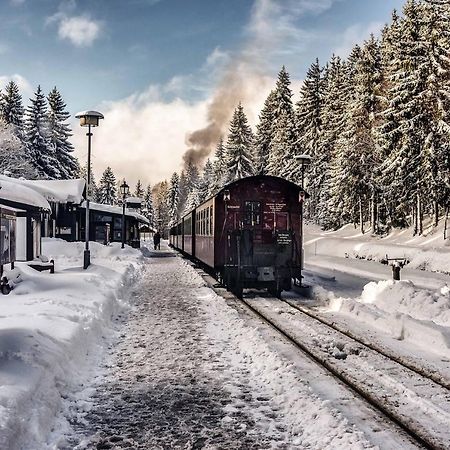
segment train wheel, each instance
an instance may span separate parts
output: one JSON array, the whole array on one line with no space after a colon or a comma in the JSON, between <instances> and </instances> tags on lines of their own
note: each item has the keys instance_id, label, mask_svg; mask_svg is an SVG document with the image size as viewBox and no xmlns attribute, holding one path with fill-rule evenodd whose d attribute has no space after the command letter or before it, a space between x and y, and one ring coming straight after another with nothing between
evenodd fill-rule
<instances>
[{"instance_id":1,"label":"train wheel","mask_svg":"<svg viewBox=\"0 0 450 450\"><path fill-rule=\"evenodd\" d=\"M268 292L275 297L280 298L281 296L282 289L280 284L277 282L273 282L268 288Z\"/></svg>"}]
</instances>

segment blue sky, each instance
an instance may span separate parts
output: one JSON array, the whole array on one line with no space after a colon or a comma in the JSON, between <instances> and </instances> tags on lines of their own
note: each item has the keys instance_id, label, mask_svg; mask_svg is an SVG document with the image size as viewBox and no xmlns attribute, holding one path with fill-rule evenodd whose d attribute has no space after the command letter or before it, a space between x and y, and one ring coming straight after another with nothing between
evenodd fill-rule
<instances>
[{"instance_id":1,"label":"blue sky","mask_svg":"<svg viewBox=\"0 0 450 450\"><path fill-rule=\"evenodd\" d=\"M160 171L147 167L141 171L127 167L124 174L133 179L138 176L152 183L180 167L186 133L194 130L188 128L207 124L208 106L232 66L244 67L242 78L248 77L243 102L247 101L249 110L253 109L253 123L261 100L252 90L251 81L255 74L264 96L282 64L286 65L296 90L310 63L317 57L324 62L334 51L345 57L352 45L366 38L371 31L376 32L388 21L394 8L401 9L404 0L115 0L2 0L0 6L0 82L13 78L20 81L25 96L29 96L39 83L47 92L55 85L60 89L72 114L82 109L99 108L118 120L107 129L110 136L115 129L130 131L127 136L114 136L113 142L120 142L130 148L135 144L141 159L145 148L155 164L159 156L157 148L161 147L166 157L169 151L161 140L164 135L156 133L147 141L130 140L130 134L141 139L147 133L145 114L150 122L157 115L179 118L180 138L169 139L171 151L169 161L159 164ZM99 152L99 169L109 161L106 147L112 146L99 127L99 137L102 147ZM118 169L121 164L121 154L130 150L115 149L111 162ZM163 120L159 130L173 130L176 125ZM130 130L138 120L143 128ZM141 115L133 121L133 111ZM105 125L109 117L105 113Z\"/></svg>"}]
</instances>

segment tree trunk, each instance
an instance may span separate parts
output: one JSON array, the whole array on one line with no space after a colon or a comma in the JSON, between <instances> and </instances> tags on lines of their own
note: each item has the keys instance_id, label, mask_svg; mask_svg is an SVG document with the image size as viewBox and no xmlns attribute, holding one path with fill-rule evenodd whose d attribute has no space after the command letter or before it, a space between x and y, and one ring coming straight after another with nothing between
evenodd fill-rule
<instances>
[{"instance_id":1,"label":"tree trunk","mask_svg":"<svg viewBox=\"0 0 450 450\"><path fill-rule=\"evenodd\" d=\"M418 234L421 235L423 234L423 225L422 208L421 197L419 192L417 195L417 210Z\"/></svg>"},{"instance_id":2,"label":"tree trunk","mask_svg":"<svg viewBox=\"0 0 450 450\"><path fill-rule=\"evenodd\" d=\"M413 235L416 236L418 232L418 225L417 208L417 204L415 204L412 208L412 215L414 227L414 230Z\"/></svg>"},{"instance_id":3,"label":"tree trunk","mask_svg":"<svg viewBox=\"0 0 450 450\"><path fill-rule=\"evenodd\" d=\"M437 200L435 200L434 203L434 226L437 227L439 222L439 204Z\"/></svg>"},{"instance_id":4,"label":"tree trunk","mask_svg":"<svg viewBox=\"0 0 450 450\"><path fill-rule=\"evenodd\" d=\"M360 195L359 198L359 213L360 229L362 234L364 234L364 225L363 214L362 199Z\"/></svg>"},{"instance_id":5,"label":"tree trunk","mask_svg":"<svg viewBox=\"0 0 450 450\"><path fill-rule=\"evenodd\" d=\"M371 224L372 232L373 234L378 233L378 229L377 222L378 224L377 204L377 199L375 191L375 189L372 189L371 204Z\"/></svg>"}]
</instances>

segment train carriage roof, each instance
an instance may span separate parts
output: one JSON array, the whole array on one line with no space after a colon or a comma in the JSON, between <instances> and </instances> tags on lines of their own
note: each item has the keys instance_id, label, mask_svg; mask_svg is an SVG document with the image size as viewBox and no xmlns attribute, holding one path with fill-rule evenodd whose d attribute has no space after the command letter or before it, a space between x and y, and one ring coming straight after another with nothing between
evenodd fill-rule
<instances>
[{"instance_id":1,"label":"train carriage roof","mask_svg":"<svg viewBox=\"0 0 450 450\"><path fill-rule=\"evenodd\" d=\"M269 175L256 175L249 177L241 178L229 183L220 189L213 197L217 197L221 193L226 190L239 184L256 181L272 180L289 186L297 191L301 191L301 187L294 183L290 181L283 178Z\"/></svg>"},{"instance_id":2,"label":"train carriage roof","mask_svg":"<svg viewBox=\"0 0 450 450\"><path fill-rule=\"evenodd\" d=\"M289 186L294 189L298 192L302 189L300 186L290 181L283 178L269 175L257 175L253 176L242 178L229 183L221 188L217 193L212 196L208 198L199 205L191 210L187 213L180 217L180 221L183 221L187 216L191 215L193 211L199 208L213 198L217 197L226 190L239 184L257 181L272 180L285 185ZM309 194L305 193L305 197L309 199Z\"/></svg>"}]
</instances>

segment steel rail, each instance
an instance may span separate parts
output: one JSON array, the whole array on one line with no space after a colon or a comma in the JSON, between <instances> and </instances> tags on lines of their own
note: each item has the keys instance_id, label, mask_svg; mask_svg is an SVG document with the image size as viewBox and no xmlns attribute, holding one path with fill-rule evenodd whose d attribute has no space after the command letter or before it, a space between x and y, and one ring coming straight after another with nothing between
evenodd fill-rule
<instances>
[{"instance_id":1,"label":"steel rail","mask_svg":"<svg viewBox=\"0 0 450 450\"><path fill-rule=\"evenodd\" d=\"M407 369L435 383L448 390L450 390L450 381L445 380L441 374L430 371L423 367L414 364L410 362L405 362L397 355L376 345L369 342L361 337L356 335L349 330L346 330L332 322L315 314L308 309L301 306L290 300L280 299L279 300L291 306L300 312L338 332L366 347L393 361Z\"/></svg>"}]
</instances>

